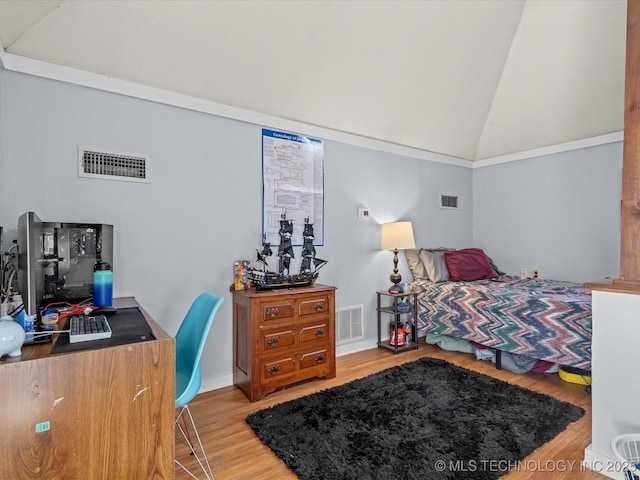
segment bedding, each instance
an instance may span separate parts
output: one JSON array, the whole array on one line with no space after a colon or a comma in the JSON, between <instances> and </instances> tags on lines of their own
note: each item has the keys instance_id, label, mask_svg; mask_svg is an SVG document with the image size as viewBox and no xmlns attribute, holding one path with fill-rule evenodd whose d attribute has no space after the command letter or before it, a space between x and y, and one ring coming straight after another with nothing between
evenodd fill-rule
<instances>
[{"instance_id":1,"label":"bedding","mask_svg":"<svg viewBox=\"0 0 640 480\"><path fill-rule=\"evenodd\" d=\"M419 312L418 317L418 329L427 333L447 335L472 341L484 346L564 365L590 370L591 358L591 291L581 284L541 279L526 279L505 275L494 278L471 281L435 282L428 279L415 279L411 287L418 291Z\"/></svg>"}]
</instances>

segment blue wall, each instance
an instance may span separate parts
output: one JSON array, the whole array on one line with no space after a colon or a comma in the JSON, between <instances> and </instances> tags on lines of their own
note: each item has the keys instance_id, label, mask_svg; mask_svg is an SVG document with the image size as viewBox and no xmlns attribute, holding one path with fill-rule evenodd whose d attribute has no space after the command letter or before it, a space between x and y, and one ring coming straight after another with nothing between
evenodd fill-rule
<instances>
[{"instance_id":1,"label":"blue wall","mask_svg":"<svg viewBox=\"0 0 640 480\"><path fill-rule=\"evenodd\" d=\"M599 146L474 169L473 190L474 243L487 249L498 266L508 273L519 275L521 267L527 268L530 276L533 269L539 269L542 277L580 282L601 280L606 277L616 278L619 274L620 230L620 209L622 169L622 141Z\"/></svg>"},{"instance_id":2,"label":"blue wall","mask_svg":"<svg viewBox=\"0 0 640 480\"><path fill-rule=\"evenodd\" d=\"M5 229L4 251L15 236L18 215L33 210L45 221L74 221L108 223L115 225L114 290L115 296L134 296L169 333L174 334L193 298L204 289L224 296L226 300L215 321L203 359L204 389L231 384L232 354L231 282L233 260L253 257L261 239L261 127L278 129L276 125L258 125L61 82L0 70L0 223ZM580 281L594 280L618 275L622 146L617 143L479 168L436 162L325 138L325 245L318 248L318 256L330 261L322 270L319 282L337 286L337 308L364 305L365 340L338 348L338 354L376 346L375 291L386 288L392 267L392 253L379 251L379 223L397 220L412 220L417 246L483 247L506 272L518 274L521 267L540 269L543 277ZM78 178L78 146L151 156L151 184ZM459 195L460 210L439 209L439 194ZM357 219L357 208L369 207L372 219L364 222ZM399 267L406 280L410 276L402 255Z\"/></svg>"},{"instance_id":3,"label":"blue wall","mask_svg":"<svg viewBox=\"0 0 640 480\"><path fill-rule=\"evenodd\" d=\"M114 295L135 297L169 333L174 334L194 297L205 289L224 296L226 300L218 314L203 357L204 388L230 384L232 368L232 324L230 287L234 259L253 258L261 240L262 211L261 184L261 129L272 125L256 125L66 83L0 70L0 223L5 229L4 251L16 234L18 216L32 210L44 221L72 221L114 224ZM375 291L387 288L392 267L392 253L379 251L379 223L397 220L412 220L417 244L465 247L472 243L472 169L384 152L331 140L325 140L325 245L318 248L318 256L330 261L321 271L319 282L337 286L337 308L364 305L365 339L360 344L341 347L339 352L375 346L376 336ZM150 155L152 183L144 184L78 177L78 147ZM455 211L439 209L439 193L460 194L462 209ZM357 208L363 206L370 208L372 219L365 222L357 220ZM401 273L408 279L406 264L401 260Z\"/></svg>"}]
</instances>

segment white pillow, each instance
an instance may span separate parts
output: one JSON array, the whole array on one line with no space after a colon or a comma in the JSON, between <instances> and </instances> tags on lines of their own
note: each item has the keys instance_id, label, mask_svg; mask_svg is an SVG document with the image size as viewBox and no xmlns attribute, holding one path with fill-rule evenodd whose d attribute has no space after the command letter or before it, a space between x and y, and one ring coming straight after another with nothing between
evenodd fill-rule
<instances>
[{"instance_id":1,"label":"white pillow","mask_svg":"<svg viewBox=\"0 0 640 480\"><path fill-rule=\"evenodd\" d=\"M444 255L445 251L449 251L452 250L443 248L441 249L421 249L419 256L421 260L428 278L434 282L444 282L449 280L449 272L447 268Z\"/></svg>"},{"instance_id":2,"label":"white pillow","mask_svg":"<svg viewBox=\"0 0 640 480\"><path fill-rule=\"evenodd\" d=\"M409 268L413 276L414 280L424 279L428 278L426 271L422 262L419 256L421 249L405 249L404 251L406 260Z\"/></svg>"}]
</instances>

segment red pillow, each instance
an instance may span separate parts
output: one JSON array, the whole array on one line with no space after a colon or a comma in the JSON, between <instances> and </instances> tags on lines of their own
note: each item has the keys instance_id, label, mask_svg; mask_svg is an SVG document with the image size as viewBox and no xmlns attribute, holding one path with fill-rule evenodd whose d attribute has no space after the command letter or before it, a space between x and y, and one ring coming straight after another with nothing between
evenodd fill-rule
<instances>
[{"instance_id":1,"label":"red pillow","mask_svg":"<svg viewBox=\"0 0 640 480\"><path fill-rule=\"evenodd\" d=\"M481 248L468 248L444 253L445 260L451 281L471 281L475 280L495 278L497 275L491 266L487 256Z\"/></svg>"}]
</instances>

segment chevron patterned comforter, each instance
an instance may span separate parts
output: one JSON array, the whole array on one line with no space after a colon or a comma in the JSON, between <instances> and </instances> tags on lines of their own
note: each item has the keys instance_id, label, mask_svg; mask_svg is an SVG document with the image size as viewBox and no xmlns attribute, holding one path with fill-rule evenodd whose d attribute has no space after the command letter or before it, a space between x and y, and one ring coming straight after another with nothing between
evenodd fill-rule
<instances>
[{"instance_id":1,"label":"chevron patterned comforter","mask_svg":"<svg viewBox=\"0 0 640 480\"><path fill-rule=\"evenodd\" d=\"M591 291L580 284L548 280L521 279L517 277L503 276L496 279L467 282L448 282L438 283L422 280L413 281L413 288L418 290L419 313L418 318L419 330L462 338L490 347L538 359L589 370L591 362Z\"/></svg>"}]
</instances>

